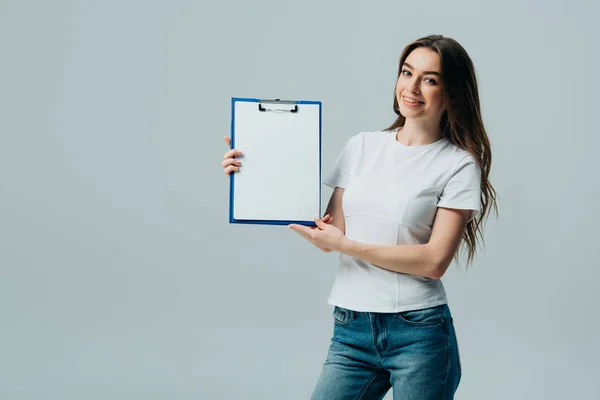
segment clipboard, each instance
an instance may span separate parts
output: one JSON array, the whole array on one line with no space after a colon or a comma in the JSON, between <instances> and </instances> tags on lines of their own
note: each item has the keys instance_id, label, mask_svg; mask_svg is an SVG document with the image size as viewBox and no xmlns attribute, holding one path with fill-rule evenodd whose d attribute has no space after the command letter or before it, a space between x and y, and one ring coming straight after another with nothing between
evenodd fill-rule
<instances>
[{"instance_id":1,"label":"clipboard","mask_svg":"<svg viewBox=\"0 0 600 400\"><path fill-rule=\"evenodd\" d=\"M314 216L321 217L321 155L322 103L319 101L242 98L233 97L231 104L231 148L235 148L243 153L239 160L242 164L240 170L230 174L230 192L229 223L240 224L285 225L294 223L315 227Z\"/></svg>"}]
</instances>

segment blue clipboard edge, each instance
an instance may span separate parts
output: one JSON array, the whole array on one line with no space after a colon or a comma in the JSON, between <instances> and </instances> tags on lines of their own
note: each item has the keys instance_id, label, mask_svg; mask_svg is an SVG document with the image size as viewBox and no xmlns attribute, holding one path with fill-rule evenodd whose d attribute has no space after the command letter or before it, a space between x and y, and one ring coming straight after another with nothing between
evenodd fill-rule
<instances>
[{"instance_id":1,"label":"blue clipboard edge","mask_svg":"<svg viewBox=\"0 0 600 400\"><path fill-rule=\"evenodd\" d=\"M251 220L235 219L233 216L235 173L234 172L230 174L230 190L229 223L248 224L271 225L283 225L296 224L308 226L316 226L315 221L270 220ZM319 213L318 217L321 218L321 211L322 207L321 200L322 195L321 191L322 169L322 101L294 100L298 104L315 104L319 105ZM259 103L262 99L254 98L231 97L231 149L235 148L235 102L252 102Z\"/></svg>"}]
</instances>

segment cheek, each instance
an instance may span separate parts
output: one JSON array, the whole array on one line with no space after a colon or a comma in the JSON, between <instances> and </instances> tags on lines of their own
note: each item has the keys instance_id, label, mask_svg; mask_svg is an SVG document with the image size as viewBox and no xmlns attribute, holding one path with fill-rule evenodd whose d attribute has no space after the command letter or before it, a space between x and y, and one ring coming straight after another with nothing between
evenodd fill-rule
<instances>
[{"instance_id":1,"label":"cheek","mask_svg":"<svg viewBox=\"0 0 600 400\"><path fill-rule=\"evenodd\" d=\"M396 86L396 101L397 99L398 103L401 103L401 99L400 95L405 89L406 88L405 85L399 82L398 82Z\"/></svg>"},{"instance_id":2,"label":"cheek","mask_svg":"<svg viewBox=\"0 0 600 400\"><path fill-rule=\"evenodd\" d=\"M433 106L437 109L442 108L444 104L443 94L440 90L436 90L429 93L428 92L429 104Z\"/></svg>"}]
</instances>

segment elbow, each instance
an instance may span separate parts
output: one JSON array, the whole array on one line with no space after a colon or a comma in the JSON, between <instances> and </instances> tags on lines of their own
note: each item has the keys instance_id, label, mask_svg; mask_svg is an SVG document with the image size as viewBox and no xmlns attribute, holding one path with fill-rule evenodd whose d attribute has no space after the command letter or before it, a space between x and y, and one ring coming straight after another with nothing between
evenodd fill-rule
<instances>
[{"instance_id":1,"label":"elbow","mask_svg":"<svg viewBox=\"0 0 600 400\"><path fill-rule=\"evenodd\" d=\"M442 278L447 268L445 268L439 265L432 265L429 269L429 270L426 277L430 278L431 279L438 280Z\"/></svg>"},{"instance_id":2,"label":"elbow","mask_svg":"<svg viewBox=\"0 0 600 400\"><path fill-rule=\"evenodd\" d=\"M433 252L430 252L426 263L427 267L425 276L428 278L437 280L442 278L449 266L451 260L448 260L444 257L440 257L436 256Z\"/></svg>"}]
</instances>

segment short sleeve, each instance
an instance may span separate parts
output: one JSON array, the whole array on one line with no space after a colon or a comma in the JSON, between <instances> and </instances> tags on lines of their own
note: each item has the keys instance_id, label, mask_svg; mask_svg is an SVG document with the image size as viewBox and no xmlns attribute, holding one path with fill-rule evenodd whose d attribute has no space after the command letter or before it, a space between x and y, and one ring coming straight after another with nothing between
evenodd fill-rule
<instances>
[{"instance_id":1,"label":"short sleeve","mask_svg":"<svg viewBox=\"0 0 600 400\"><path fill-rule=\"evenodd\" d=\"M355 165L356 165L360 149L359 147L361 142L360 133L351 137L347 142L335 161L332 168L323 180L324 184L332 188L339 187L345 189L349 182Z\"/></svg>"},{"instance_id":2,"label":"short sleeve","mask_svg":"<svg viewBox=\"0 0 600 400\"><path fill-rule=\"evenodd\" d=\"M471 219L477 217L481 211L481 169L470 154L463 157L458 164L449 180L445 186L440 196L437 206L441 207L457 209L468 209L473 210Z\"/></svg>"}]
</instances>

